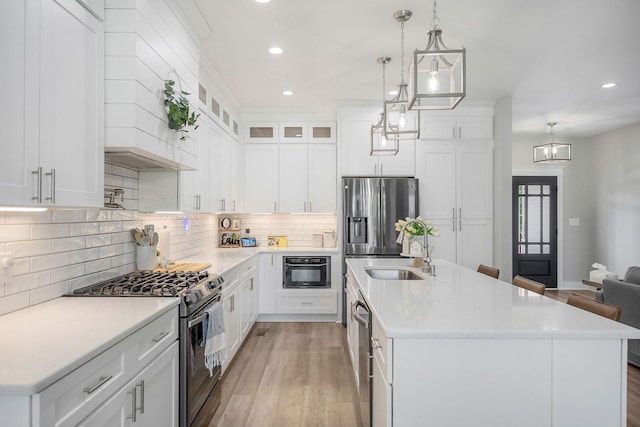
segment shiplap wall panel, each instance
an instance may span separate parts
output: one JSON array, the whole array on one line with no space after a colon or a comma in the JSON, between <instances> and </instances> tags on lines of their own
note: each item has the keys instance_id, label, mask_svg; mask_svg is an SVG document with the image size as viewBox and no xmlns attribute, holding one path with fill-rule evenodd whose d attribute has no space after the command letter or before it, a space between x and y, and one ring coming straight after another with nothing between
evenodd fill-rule
<instances>
[{"instance_id":1,"label":"shiplap wall panel","mask_svg":"<svg viewBox=\"0 0 640 427\"><path fill-rule=\"evenodd\" d=\"M115 92L106 94L105 122L106 126L106 146L110 149L130 146L133 152L146 152L153 158L164 158L188 168L197 168L198 142L193 131L187 141L179 141L181 134L168 129L166 111L163 101L164 80L171 78L179 82L174 87L190 93L188 97L190 104L195 107L197 103L197 92L199 80L199 46L166 1L134 0L106 0L105 29L108 47L105 62L106 90Z\"/></svg>"}]
</instances>

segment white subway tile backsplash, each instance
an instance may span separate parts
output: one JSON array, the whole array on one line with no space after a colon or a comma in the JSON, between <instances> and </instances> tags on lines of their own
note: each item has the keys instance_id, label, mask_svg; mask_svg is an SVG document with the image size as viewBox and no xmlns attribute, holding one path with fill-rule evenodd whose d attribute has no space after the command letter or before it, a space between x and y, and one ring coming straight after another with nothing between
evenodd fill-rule
<instances>
[{"instance_id":1,"label":"white subway tile backsplash","mask_svg":"<svg viewBox=\"0 0 640 427\"><path fill-rule=\"evenodd\" d=\"M131 231L125 231L116 233L111 234L112 244L125 243L133 243L134 241Z\"/></svg>"},{"instance_id":2,"label":"white subway tile backsplash","mask_svg":"<svg viewBox=\"0 0 640 427\"><path fill-rule=\"evenodd\" d=\"M104 259L100 259L92 261L85 263L85 272L88 274L95 273L112 268L111 258L106 258Z\"/></svg>"},{"instance_id":3,"label":"white subway tile backsplash","mask_svg":"<svg viewBox=\"0 0 640 427\"><path fill-rule=\"evenodd\" d=\"M16 276L27 274L30 272L30 258L19 258L14 260L13 271L13 275Z\"/></svg>"},{"instance_id":4,"label":"white subway tile backsplash","mask_svg":"<svg viewBox=\"0 0 640 427\"><path fill-rule=\"evenodd\" d=\"M52 269L51 274L51 282L56 283L75 278L81 276L85 274L84 264L75 264L60 268Z\"/></svg>"},{"instance_id":5,"label":"white subway tile backsplash","mask_svg":"<svg viewBox=\"0 0 640 427\"><path fill-rule=\"evenodd\" d=\"M62 237L68 237L70 228L68 224L45 224L41 225L37 224L33 224L31 227L31 239L35 240L40 239L50 239Z\"/></svg>"},{"instance_id":6,"label":"white subway tile backsplash","mask_svg":"<svg viewBox=\"0 0 640 427\"><path fill-rule=\"evenodd\" d=\"M6 295L9 295L27 291L33 289L51 284L51 274L50 270L13 277L9 283L5 283L5 289Z\"/></svg>"},{"instance_id":7,"label":"white subway tile backsplash","mask_svg":"<svg viewBox=\"0 0 640 427\"><path fill-rule=\"evenodd\" d=\"M35 289L29 292L30 301L30 305L38 304L55 298L61 295L69 293L69 282L65 281L57 284L46 286L41 288Z\"/></svg>"},{"instance_id":8,"label":"white subway tile backsplash","mask_svg":"<svg viewBox=\"0 0 640 427\"><path fill-rule=\"evenodd\" d=\"M54 269L55 268L64 266L69 265L69 261L70 257L68 252L63 252L61 253L53 254L35 257L31 258L31 271L35 272Z\"/></svg>"},{"instance_id":9,"label":"white subway tile backsplash","mask_svg":"<svg viewBox=\"0 0 640 427\"><path fill-rule=\"evenodd\" d=\"M30 301L29 297L29 293L25 291L17 294L9 295L0 298L0 315L8 313L29 306Z\"/></svg>"},{"instance_id":10,"label":"white subway tile backsplash","mask_svg":"<svg viewBox=\"0 0 640 427\"><path fill-rule=\"evenodd\" d=\"M100 254L100 248L90 248L88 249L74 251L69 254L69 260L70 264L82 263L98 259Z\"/></svg>"},{"instance_id":11,"label":"white subway tile backsplash","mask_svg":"<svg viewBox=\"0 0 640 427\"><path fill-rule=\"evenodd\" d=\"M122 231L122 222L112 221L110 222L104 222L100 223L100 232L101 234L108 233L113 233Z\"/></svg>"},{"instance_id":12,"label":"white subway tile backsplash","mask_svg":"<svg viewBox=\"0 0 640 427\"><path fill-rule=\"evenodd\" d=\"M86 214L85 210L52 210L52 216L51 223L79 223L85 221Z\"/></svg>"},{"instance_id":13,"label":"white subway tile backsplash","mask_svg":"<svg viewBox=\"0 0 640 427\"><path fill-rule=\"evenodd\" d=\"M99 248L100 254L100 258L104 258L111 257L122 254L123 250L122 249L122 245L118 244L116 245L103 246Z\"/></svg>"},{"instance_id":14,"label":"white subway tile backsplash","mask_svg":"<svg viewBox=\"0 0 640 427\"><path fill-rule=\"evenodd\" d=\"M12 253L13 258L20 258L48 254L52 252L52 240L34 240L32 241L10 242L6 243L4 252L8 252Z\"/></svg>"},{"instance_id":15,"label":"white subway tile backsplash","mask_svg":"<svg viewBox=\"0 0 640 427\"><path fill-rule=\"evenodd\" d=\"M31 236L31 225L0 225L0 240L4 242L21 241L25 241L30 240Z\"/></svg>"},{"instance_id":16,"label":"white subway tile backsplash","mask_svg":"<svg viewBox=\"0 0 640 427\"><path fill-rule=\"evenodd\" d=\"M97 235L87 236L86 239L86 248L95 247L109 245L111 244L111 236L110 234L106 234L104 235Z\"/></svg>"},{"instance_id":17,"label":"white subway tile backsplash","mask_svg":"<svg viewBox=\"0 0 640 427\"><path fill-rule=\"evenodd\" d=\"M51 223L51 211L47 210L42 212L6 212L6 224L24 224L47 223Z\"/></svg>"},{"instance_id":18,"label":"white subway tile backsplash","mask_svg":"<svg viewBox=\"0 0 640 427\"><path fill-rule=\"evenodd\" d=\"M81 249L85 249L85 237L68 237L70 238L55 239L51 241L51 251L55 253L58 252L63 252Z\"/></svg>"},{"instance_id":19,"label":"white subway tile backsplash","mask_svg":"<svg viewBox=\"0 0 640 427\"><path fill-rule=\"evenodd\" d=\"M74 223L69 225L69 230L70 236L76 236L91 235L98 234L100 229L99 227L99 223L95 222L87 222L83 223Z\"/></svg>"},{"instance_id":20,"label":"white subway tile backsplash","mask_svg":"<svg viewBox=\"0 0 640 427\"><path fill-rule=\"evenodd\" d=\"M100 276L96 273L91 273L93 274L88 274L84 276L69 280L69 292L73 292L76 289L96 283L100 281Z\"/></svg>"}]
</instances>

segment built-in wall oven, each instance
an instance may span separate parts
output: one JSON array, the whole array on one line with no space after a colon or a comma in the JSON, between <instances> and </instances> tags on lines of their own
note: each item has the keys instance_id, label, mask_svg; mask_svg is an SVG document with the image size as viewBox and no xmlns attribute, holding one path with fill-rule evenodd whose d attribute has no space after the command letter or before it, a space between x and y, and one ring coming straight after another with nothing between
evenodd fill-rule
<instances>
[{"instance_id":1,"label":"built-in wall oven","mask_svg":"<svg viewBox=\"0 0 640 427\"><path fill-rule=\"evenodd\" d=\"M322 289L331 287L331 278L330 257L317 256L309 257L285 257L283 259L283 288L288 289Z\"/></svg>"}]
</instances>

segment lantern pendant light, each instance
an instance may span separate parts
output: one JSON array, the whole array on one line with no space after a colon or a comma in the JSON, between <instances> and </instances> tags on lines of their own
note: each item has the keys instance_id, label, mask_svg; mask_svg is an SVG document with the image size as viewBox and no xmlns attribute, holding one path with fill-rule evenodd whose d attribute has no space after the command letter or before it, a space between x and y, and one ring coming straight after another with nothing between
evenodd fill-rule
<instances>
[{"instance_id":1,"label":"lantern pendant light","mask_svg":"<svg viewBox=\"0 0 640 427\"><path fill-rule=\"evenodd\" d=\"M379 57L376 61L382 65L383 74L382 95L382 112L379 120L376 124L371 126L370 137L371 137L370 148L370 155L375 156L385 155L389 156L398 154L399 148L399 141L396 135L397 128L391 127L389 134L385 130L385 74L386 64L390 62L392 58L386 57Z\"/></svg>"},{"instance_id":2,"label":"lantern pendant light","mask_svg":"<svg viewBox=\"0 0 640 427\"><path fill-rule=\"evenodd\" d=\"M466 67L465 63L466 51L464 47L460 49L449 49L442 40L442 30L438 27L439 23L436 0L433 0L433 8L432 27L428 34L427 47L423 50L415 50L409 72L409 91L410 99L409 108L419 110L441 110L454 109L466 95Z\"/></svg>"},{"instance_id":3,"label":"lantern pendant light","mask_svg":"<svg viewBox=\"0 0 640 427\"><path fill-rule=\"evenodd\" d=\"M401 64L400 68L401 74L401 80L396 97L385 102L385 130L387 137L395 137L400 140L414 140L419 138L420 132L420 114L419 110L410 110L407 86L404 80L404 28L405 22L411 18L412 14L411 10L400 10L394 13L394 18L401 23Z\"/></svg>"},{"instance_id":4,"label":"lantern pendant light","mask_svg":"<svg viewBox=\"0 0 640 427\"><path fill-rule=\"evenodd\" d=\"M558 122L551 122L546 124L551 127L549 142L545 144L534 146L533 153L533 159L534 163L544 162L551 163L571 160L571 144L569 144L558 141L554 133L553 128Z\"/></svg>"}]
</instances>

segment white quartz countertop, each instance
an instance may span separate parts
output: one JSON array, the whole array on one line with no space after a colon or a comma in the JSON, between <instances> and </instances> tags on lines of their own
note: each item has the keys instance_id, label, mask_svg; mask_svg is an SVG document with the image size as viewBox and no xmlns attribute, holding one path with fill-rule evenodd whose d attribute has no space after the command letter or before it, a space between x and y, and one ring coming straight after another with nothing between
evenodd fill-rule
<instances>
[{"instance_id":1,"label":"white quartz countertop","mask_svg":"<svg viewBox=\"0 0 640 427\"><path fill-rule=\"evenodd\" d=\"M0 316L0 396L19 395L31 395L39 392L148 323L179 304L179 298L131 297L107 297L103 298L81 297L61 297L50 301Z\"/></svg>"},{"instance_id":2,"label":"white quartz countertop","mask_svg":"<svg viewBox=\"0 0 640 427\"><path fill-rule=\"evenodd\" d=\"M640 338L640 330L596 315L544 296L539 295L443 260L434 260L436 277L428 276L419 269L411 268L409 259L353 258L347 261L372 312L376 315L389 338L431 337L532 338L622 338L635 339ZM423 276L425 280L377 280L370 277L364 269L397 266L410 269Z\"/></svg>"},{"instance_id":3,"label":"white quartz countertop","mask_svg":"<svg viewBox=\"0 0 640 427\"><path fill-rule=\"evenodd\" d=\"M306 255L315 254L324 254L329 255L338 253L337 248L309 247L268 247L216 248L174 261L177 263L210 263L211 267L207 271L220 275L224 275L224 272L229 270L257 255L261 253L296 254Z\"/></svg>"}]
</instances>

